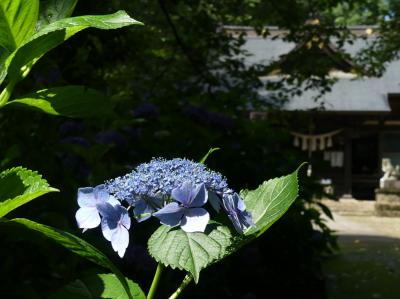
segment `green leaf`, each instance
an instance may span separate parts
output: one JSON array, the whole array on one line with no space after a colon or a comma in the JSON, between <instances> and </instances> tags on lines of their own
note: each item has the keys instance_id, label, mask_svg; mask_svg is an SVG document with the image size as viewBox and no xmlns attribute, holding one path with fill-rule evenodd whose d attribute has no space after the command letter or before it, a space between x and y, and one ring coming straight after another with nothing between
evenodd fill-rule
<instances>
[{"instance_id":1,"label":"green leaf","mask_svg":"<svg viewBox=\"0 0 400 299\"><path fill-rule=\"evenodd\" d=\"M297 176L298 170L287 176L270 180L265 182L258 188L252 191L242 191L241 195L246 204L246 208L252 215L255 222L255 227L248 229L244 235L232 234L229 227L214 222L209 224L206 229L205 233L187 233L179 228L173 228L163 225L156 230L148 241L148 249L150 254L157 262L161 262L162 264L190 272L197 283L200 271L214 263L219 261L228 256L242 247L264 232L286 212L297 196L298 190Z\"/></svg>"},{"instance_id":2,"label":"green leaf","mask_svg":"<svg viewBox=\"0 0 400 299\"><path fill-rule=\"evenodd\" d=\"M54 294L50 299L86 299L100 298L121 299L125 299L129 298L119 282L117 277L113 274L94 274L74 281L65 286ZM145 296L139 285L128 279L126 279L128 284L131 295L135 299L145 299Z\"/></svg>"},{"instance_id":3,"label":"green leaf","mask_svg":"<svg viewBox=\"0 0 400 299\"><path fill-rule=\"evenodd\" d=\"M54 192L58 190L49 186L46 180L43 179L37 172L26 169L22 167L17 167L1 172L0 175L0 217L4 216L18 207L38 197L50 192Z\"/></svg>"},{"instance_id":4,"label":"green leaf","mask_svg":"<svg viewBox=\"0 0 400 299\"><path fill-rule=\"evenodd\" d=\"M45 26L58 20L69 17L71 16L76 5L78 1L76 0L42 0L40 4L39 20L36 25L36 31L38 31Z\"/></svg>"},{"instance_id":5,"label":"green leaf","mask_svg":"<svg viewBox=\"0 0 400 299\"><path fill-rule=\"evenodd\" d=\"M92 117L101 117L105 115L109 115L112 111L111 103L108 97L96 90L80 86L64 86L40 90L32 94L26 95L22 98L13 100L4 105L7 107L20 107L38 111L54 115L61 115L71 117L89 118Z\"/></svg>"},{"instance_id":6,"label":"green leaf","mask_svg":"<svg viewBox=\"0 0 400 299\"><path fill-rule=\"evenodd\" d=\"M203 163L203 165L208 158L210 154L211 155L214 152L220 150L220 148L211 148L202 158L199 163Z\"/></svg>"},{"instance_id":7,"label":"green leaf","mask_svg":"<svg viewBox=\"0 0 400 299\"><path fill-rule=\"evenodd\" d=\"M260 185L257 189L250 191L242 191L240 195L243 198L246 205L246 209L251 213L256 226L249 228L245 233L246 236L256 233L258 237L264 232L286 212L298 196L298 180L297 178L300 167L291 174L286 176L269 180Z\"/></svg>"},{"instance_id":8,"label":"green leaf","mask_svg":"<svg viewBox=\"0 0 400 299\"><path fill-rule=\"evenodd\" d=\"M128 295L129 293L129 288L124 276L122 274L112 262L100 251L85 241L70 233L23 218L17 218L10 220L0 220L3 222L13 224L36 232L52 240L76 254L89 260L99 265L109 269L115 274Z\"/></svg>"},{"instance_id":9,"label":"green leaf","mask_svg":"<svg viewBox=\"0 0 400 299\"><path fill-rule=\"evenodd\" d=\"M115 29L131 25L143 24L131 18L123 11L119 11L109 15L90 15L67 18L56 21L44 27L36 33L24 44L10 55L5 63L11 80L19 80L23 78L29 70L44 54L62 43L75 34L84 29L91 27L101 29Z\"/></svg>"},{"instance_id":10,"label":"green leaf","mask_svg":"<svg viewBox=\"0 0 400 299\"><path fill-rule=\"evenodd\" d=\"M330 211L329 207L324 204L320 202L317 202L317 204L325 215L332 220L334 220L334 218L331 211Z\"/></svg>"},{"instance_id":11,"label":"green leaf","mask_svg":"<svg viewBox=\"0 0 400 299\"><path fill-rule=\"evenodd\" d=\"M8 52L4 49L1 49L0 47L0 85L2 84L7 74L7 71L5 66L5 62L8 56Z\"/></svg>"},{"instance_id":12,"label":"green leaf","mask_svg":"<svg viewBox=\"0 0 400 299\"><path fill-rule=\"evenodd\" d=\"M22 44L24 40L31 36L35 27L38 18L39 2L38 0L0 0L0 46L6 49L10 54Z\"/></svg>"},{"instance_id":13,"label":"green leaf","mask_svg":"<svg viewBox=\"0 0 400 299\"><path fill-rule=\"evenodd\" d=\"M191 273L196 283L198 283L200 271L210 264L226 255L230 248L231 244L231 231L225 226L215 222L208 224L204 233L197 232L193 233L188 233L179 228L173 228L163 225L158 228L148 240L148 249L150 254L156 261L173 268L177 268Z\"/></svg>"}]
</instances>

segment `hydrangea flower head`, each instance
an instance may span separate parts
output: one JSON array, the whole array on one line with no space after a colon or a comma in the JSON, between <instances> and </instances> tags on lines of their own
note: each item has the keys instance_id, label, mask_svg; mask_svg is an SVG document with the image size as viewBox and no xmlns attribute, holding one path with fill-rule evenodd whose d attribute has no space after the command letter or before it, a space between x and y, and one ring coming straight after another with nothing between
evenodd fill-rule
<instances>
[{"instance_id":1,"label":"hydrangea flower head","mask_svg":"<svg viewBox=\"0 0 400 299\"><path fill-rule=\"evenodd\" d=\"M178 202L172 202L153 214L155 217L159 218L161 223L172 227L180 225L183 230L187 232L204 232L205 228L208 223L210 218L209 214L202 206L207 202L208 194L204 184L194 185L188 181L183 183L180 187L173 189L171 194L173 199Z\"/></svg>"},{"instance_id":2,"label":"hydrangea flower head","mask_svg":"<svg viewBox=\"0 0 400 299\"><path fill-rule=\"evenodd\" d=\"M151 212L157 211L157 207L151 204L145 205L149 198L158 198L165 200L169 198L173 189L180 187L185 182L189 182L193 185L204 184L206 189L210 192L214 192L221 196L227 188L227 183L225 178L220 174L214 171L209 170L204 164L178 158L170 160L160 158L152 160L148 163L141 164L132 172L124 176L112 180L106 183L106 187L109 193L112 194L121 201L125 201L134 206L139 200L144 200L145 203L140 203L141 209Z\"/></svg>"},{"instance_id":3,"label":"hydrangea flower head","mask_svg":"<svg viewBox=\"0 0 400 299\"><path fill-rule=\"evenodd\" d=\"M220 173L210 170L203 164L184 159L178 159L167 160L159 158L139 165L135 170L124 176L116 178L94 188L88 187L78 189L78 199L79 209L76 214L77 225L84 230L97 227L101 223L102 234L111 244L120 257L124 256L129 243L129 230L131 226L130 210L138 222L142 222L153 215L159 219L161 223L172 227L179 226L186 232L204 232L211 216L203 206L208 202L218 212L222 208L226 211L236 230L240 233L254 224L250 213L245 210L245 204L238 194L228 187L226 180Z\"/></svg>"}]
</instances>

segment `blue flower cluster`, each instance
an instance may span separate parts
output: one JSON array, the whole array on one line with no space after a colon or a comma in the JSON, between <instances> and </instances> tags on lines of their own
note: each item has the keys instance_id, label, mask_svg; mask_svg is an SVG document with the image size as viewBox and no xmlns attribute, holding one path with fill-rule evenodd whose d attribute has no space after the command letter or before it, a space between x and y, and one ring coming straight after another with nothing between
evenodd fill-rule
<instances>
[{"instance_id":1,"label":"blue flower cluster","mask_svg":"<svg viewBox=\"0 0 400 299\"><path fill-rule=\"evenodd\" d=\"M141 164L132 172L124 176L112 180L106 183L107 188L109 192L118 198L130 202L137 200L137 198L142 196L155 197L169 197L173 189L181 186L184 182L189 181L195 184L205 184L207 190L213 191L220 195L228 188L226 180L222 175L214 171L208 170L204 164L194 162L187 159L182 159L178 158L170 160L159 158L152 160L148 163Z\"/></svg>"},{"instance_id":2,"label":"blue flower cluster","mask_svg":"<svg viewBox=\"0 0 400 299\"><path fill-rule=\"evenodd\" d=\"M251 215L245 208L245 204L238 194L228 187L226 180L221 174L210 170L203 164L184 159L176 159L168 160L159 158L139 165L135 170L124 176L116 178L94 188L88 187L78 189L78 203L80 207L76 214L76 219L79 227L85 229L94 228L101 224L104 237L111 242L113 248L122 258L129 243L129 235L128 231L131 225L128 211L131 207L135 218L139 223L153 216L158 218L162 224L172 226L180 226L185 232L204 232L210 218L208 211L203 207L208 201L218 213L222 207L237 230L240 234L247 228L254 225ZM123 207L124 202L127 207Z\"/></svg>"}]
</instances>

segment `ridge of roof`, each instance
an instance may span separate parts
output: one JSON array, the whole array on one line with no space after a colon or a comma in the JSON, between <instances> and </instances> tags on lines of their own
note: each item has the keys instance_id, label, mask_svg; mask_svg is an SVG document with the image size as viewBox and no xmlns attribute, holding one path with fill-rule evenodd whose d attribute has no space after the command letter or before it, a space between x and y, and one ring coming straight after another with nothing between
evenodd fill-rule
<instances>
[{"instance_id":1,"label":"ridge of roof","mask_svg":"<svg viewBox=\"0 0 400 299\"><path fill-rule=\"evenodd\" d=\"M225 30L234 34L242 33L246 33L247 37L260 38L262 36L258 34L252 26L230 25L224 25L221 27ZM371 35L367 31L372 29L373 32L375 32L379 29L379 25L352 25L347 27L352 33L359 36L366 35ZM288 30L277 26L264 26L263 28L268 30L272 35L279 35L288 32Z\"/></svg>"},{"instance_id":2,"label":"ridge of roof","mask_svg":"<svg viewBox=\"0 0 400 299\"><path fill-rule=\"evenodd\" d=\"M254 27L252 26L232 25L223 25L223 28L227 29L236 30L250 31L254 31ZM376 29L380 27L377 25L351 25L346 27L349 29L354 30L364 30L369 28L374 29ZM273 30L286 31L286 29L283 29L277 26L266 26L262 27L270 30Z\"/></svg>"}]
</instances>

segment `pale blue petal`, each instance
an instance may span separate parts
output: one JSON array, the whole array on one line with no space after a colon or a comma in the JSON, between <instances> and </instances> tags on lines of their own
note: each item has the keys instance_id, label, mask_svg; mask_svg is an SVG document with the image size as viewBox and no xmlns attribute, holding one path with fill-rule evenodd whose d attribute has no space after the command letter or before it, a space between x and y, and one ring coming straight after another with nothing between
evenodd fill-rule
<instances>
[{"instance_id":1,"label":"pale blue petal","mask_svg":"<svg viewBox=\"0 0 400 299\"><path fill-rule=\"evenodd\" d=\"M217 213L219 213L221 208L221 201L220 197L214 192L210 191L208 193L208 200L211 205Z\"/></svg>"},{"instance_id":2,"label":"pale blue petal","mask_svg":"<svg viewBox=\"0 0 400 299\"><path fill-rule=\"evenodd\" d=\"M253 226L255 226L255 224L252 217L251 213L247 211L243 211L240 215L239 213L239 218L241 219L241 223L245 224L244 225L244 229Z\"/></svg>"},{"instance_id":3,"label":"pale blue petal","mask_svg":"<svg viewBox=\"0 0 400 299\"><path fill-rule=\"evenodd\" d=\"M153 216L157 217L160 221L163 224L174 227L175 226L179 225L183 216L183 213L185 209L182 207L177 203L173 202L168 204L157 212L153 213Z\"/></svg>"},{"instance_id":4,"label":"pale blue petal","mask_svg":"<svg viewBox=\"0 0 400 299\"><path fill-rule=\"evenodd\" d=\"M100 184L102 185L99 185L94 188L94 192L95 198L96 198L98 203L105 202L109 199L109 193L107 192L104 184Z\"/></svg>"},{"instance_id":5,"label":"pale blue petal","mask_svg":"<svg viewBox=\"0 0 400 299\"><path fill-rule=\"evenodd\" d=\"M242 226L237 214L228 214L228 216L232 223L236 231L240 234L244 233L243 232L243 226Z\"/></svg>"},{"instance_id":6,"label":"pale blue petal","mask_svg":"<svg viewBox=\"0 0 400 299\"><path fill-rule=\"evenodd\" d=\"M96 208L94 207L81 207L76 213L75 217L79 228L88 229L97 227L100 223L100 217L98 212Z\"/></svg>"},{"instance_id":7,"label":"pale blue petal","mask_svg":"<svg viewBox=\"0 0 400 299\"><path fill-rule=\"evenodd\" d=\"M235 214L231 214L227 216L231 219L231 220L235 228L238 233L242 234L247 228L255 225L252 218L251 214L247 211L243 211Z\"/></svg>"},{"instance_id":8,"label":"pale blue petal","mask_svg":"<svg viewBox=\"0 0 400 299\"><path fill-rule=\"evenodd\" d=\"M119 214L119 219L118 224L123 226L127 229L129 229L131 225L131 220L129 216L128 212L126 208L121 206L116 206L115 208Z\"/></svg>"},{"instance_id":9,"label":"pale blue petal","mask_svg":"<svg viewBox=\"0 0 400 299\"><path fill-rule=\"evenodd\" d=\"M254 226L254 223L251 214L245 210L245 204L244 202L237 193L233 193L235 194L230 194L223 197L223 204L226 211L228 215L238 233L243 233L245 229L251 226Z\"/></svg>"},{"instance_id":10,"label":"pale blue petal","mask_svg":"<svg viewBox=\"0 0 400 299\"><path fill-rule=\"evenodd\" d=\"M189 200L188 207L193 208L197 208L202 206L207 202L208 198L208 193L206 189L204 184L200 184L193 188L191 193L191 197Z\"/></svg>"},{"instance_id":11,"label":"pale blue petal","mask_svg":"<svg viewBox=\"0 0 400 299\"><path fill-rule=\"evenodd\" d=\"M123 207L118 205L113 207L109 204L104 204L99 206L103 214L106 213L106 216L103 216L101 223L101 227L104 237L109 241L111 241L112 236L117 229L121 226L126 227L124 228L129 229L131 225L131 220L129 216L128 211Z\"/></svg>"},{"instance_id":12,"label":"pale blue petal","mask_svg":"<svg viewBox=\"0 0 400 299\"><path fill-rule=\"evenodd\" d=\"M147 203L144 199L141 199L135 202L134 213L135 217L138 222L141 222L146 220L149 219L154 211Z\"/></svg>"},{"instance_id":13,"label":"pale blue petal","mask_svg":"<svg viewBox=\"0 0 400 299\"><path fill-rule=\"evenodd\" d=\"M114 196L110 195L107 201L109 203L114 206L119 205L121 205L120 201L117 200Z\"/></svg>"},{"instance_id":14,"label":"pale blue petal","mask_svg":"<svg viewBox=\"0 0 400 299\"><path fill-rule=\"evenodd\" d=\"M114 227L114 229L111 229L108 224L106 219L104 217L101 221L101 228L103 235L106 240L111 241L112 234L116 231L117 227Z\"/></svg>"},{"instance_id":15,"label":"pale blue petal","mask_svg":"<svg viewBox=\"0 0 400 299\"><path fill-rule=\"evenodd\" d=\"M162 196L158 195L154 197L151 197L145 198L146 202L148 203L150 207L152 207L154 211L157 210L161 209L164 205L165 200L164 199Z\"/></svg>"},{"instance_id":16,"label":"pale blue petal","mask_svg":"<svg viewBox=\"0 0 400 299\"><path fill-rule=\"evenodd\" d=\"M234 205L232 195L230 194L228 195L224 195L222 200L223 206L225 210L228 214L232 213L234 209Z\"/></svg>"},{"instance_id":17,"label":"pale blue petal","mask_svg":"<svg viewBox=\"0 0 400 299\"><path fill-rule=\"evenodd\" d=\"M172 190L171 194L172 198L181 203L184 205L187 205L190 201L192 191L194 187L191 182L186 181L179 187Z\"/></svg>"},{"instance_id":18,"label":"pale blue petal","mask_svg":"<svg viewBox=\"0 0 400 299\"><path fill-rule=\"evenodd\" d=\"M201 208L193 208L189 209L185 209L184 216L182 220L181 228L186 232L204 232L205 229L210 219L210 215L209 214L205 209Z\"/></svg>"},{"instance_id":19,"label":"pale blue petal","mask_svg":"<svg viewBox=\"0 0 400 299\"><path fill-rule=\"evenodd\" d=\"M101 215L106 222L110 229L114 229L117 225L121 224L123 225L128 229L129 229L131 224L127 209L124 207L119 205L113 206L107 202L106 203L100 204L96 206Z\"/></svg>"},{"instance_id":20,"label":"pale blue petal","mask_svg":"<svg viewBox=\"0 0 400 299\"><path fill-rule=\"evenodd\" d=\"M129 233L127 229L121 225L116 229L112 235L111 239L111 243L113 248L118 254L121 258L124 256L127 246L128 248L129 240Z\"/></svg>"},{"instance_id":21,"label":"pale blue petal","mask_svg":"<svg viewBox=\"0 0 400 299\"><path fill-rule=\"evenodd\" d=\"M237 206L238 210L243 211L245 211L246 207L244 202L236 192L234 196L235 204Z\"/></svg>"},{"instance_id":22,"label":"pale blue petal","mask_svg":"<svg viewBox=\"0 0 400 299\"><path fill-rule=\"evenodd\" d=\"M112 228L116 226L120 218L120 213L116 210L114 206L107 202L105 202L103 203L97 204L96 207L102 217L107 219L107 221Z\"/></svg>"},{"instance_id":23,"label":"pale blue petal","mask_svg":"<svg viewBox=\"0 0 400 299\"><path fill-rule=\"evenodd\" d=\"M96 204L96 200L94 194L94 189L91 187L84 187L78 189L77 197L78 205L81 207L94 207Z\"/></svg>"}]
</instances>

